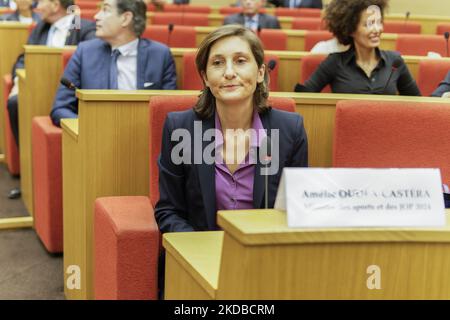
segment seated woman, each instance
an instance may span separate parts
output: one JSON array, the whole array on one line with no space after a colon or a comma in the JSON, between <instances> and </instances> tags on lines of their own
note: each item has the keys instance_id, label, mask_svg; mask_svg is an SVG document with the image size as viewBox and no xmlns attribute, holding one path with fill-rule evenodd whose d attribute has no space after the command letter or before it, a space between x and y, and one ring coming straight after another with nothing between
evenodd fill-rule
<instances>
[{"instance_id":1,"label":"seated woman","mask_svg":"<svg viewBox=\"0 0 450 320\"><path fill-rule=\"evenodd\" d=\"M30 24L34 22L38 22L41 20L39 15L31 10L33 10L34 1L30 0L15 0L17 7L16 11L13 13L5 15L0 18L0 20L9 21L18 21L24 23Z\"/></svg>"},{"instance_id":2,"label":"seated woman","mask_svg":"<svg viewBox=\"0 0 450 320\"><path fill-rule=\"evenodd\" d=\"M333 93L383 94L394 95L398 93L402 95L419 96L420 92L416 84L402 58L397 52L380 50L381 35L383 31L383 22L384 10L387 5L387 0L332 0L326 9L325 18L328 28L342 45L351 45L347 51L331 54L320 64L318 68L304 84L296 86L295 91L320 92L325 86L330 85Z\"/></svg>"},{"instance_id":3,"label":"seated woman","mask_svg":"<svg viewBox=\"0 0 450 320\"><path fill-rule=\"evenodd\" d=\"M216 210L233 210L265 207L264 174L268 174L268 206L273 207L283 167L306 167L308 163L308 151L307 140L302 117L297 114L273 109L267 104L268 92L268 71L264 63L264 53L260 40L253 32L239 25L226 25L210 33L201 44L196 57L197 69L204 82L204 88L196 105L188 111L169 113L164 124L160 157L158 161L160 198L155 207L155 217L162 233L167 232L216 230ZM265 152L267 139L271 140L271 154L272 158L269 169Z\"/></svg>"}]
</instances>

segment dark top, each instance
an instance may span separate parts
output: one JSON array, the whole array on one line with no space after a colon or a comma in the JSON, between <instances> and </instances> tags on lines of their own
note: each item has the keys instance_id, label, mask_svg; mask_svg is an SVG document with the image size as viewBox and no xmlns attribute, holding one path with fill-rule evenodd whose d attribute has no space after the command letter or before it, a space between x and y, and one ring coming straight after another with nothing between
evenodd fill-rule
<instances>
[{"instance_id":1,"label":"dark top","mask_svg":"<svg viewBox=\"0 0 450 320\"><path fill-rule=\"evenodd\" d=\"M431 95L431 96L436 97L440 97L445 93L450 91L450 72L448 72L444 80L440 83L438 87Z\"/></svg>"},{"instance_id":2,"label":"dark top","mask_svg":"<svg viewBox=\"0 0 450 320\"><path fill-rule=\"evenodd\" d=\"M214 142L204 138L201 144L194 140L183 149L183 157L190 159L190 163L176 164L172 159L172 151L180 155L179 142L171 141L172 133L178 129L186 129L195 140L197 135L198 123L200 121L201 139L209 129L215 129L215 116L203 120L191 109L186 111L169 113L166 118L162 136L161 153L158 160L159 172L159 189L160 197L155 207L155 216L161 232L199 231L216 230L216 211L215 163L209 163L200 155L211 154L210 143L214 146ZM303 119L299 114L272 109L260 114L261 123L271 137L272 161L270 166L274 169L268 177L268 206L273 208L282 172L284 167L308 167L308 149L307 138L303 123ZM253 202L254 208L264 208L264 184L265 177L261 171L262 165L259 155L255 165L253 191ZM269 133L274 129L278 129L278 135ZM194 155L199 155L202 159L195 160ZM200 146L202 150L196 150Z\"/></svg>"},{"instance_id":3,"label":"dark top","mask_svg":"<svg viewBox=\"0 0 450 320\"><path fill-rule=\"evenodd\" d=\"M344 52L331 54L320 64L318 68L304 84L305 88L296 91L320 92L326 85L330 84L333 93L377 94L394 95L398 92L400 95L417 96L421 95L416 83L399 53L392 51L385 51L376 49L377 54L380 58L379 62L369 78L366 74L356 63L356 54L353 45L350 49ZM392 69L392 65L395 59L400 59L401 63L399 67L393 72L391 78L389 79Z\"/></svg>"}]
</instances>

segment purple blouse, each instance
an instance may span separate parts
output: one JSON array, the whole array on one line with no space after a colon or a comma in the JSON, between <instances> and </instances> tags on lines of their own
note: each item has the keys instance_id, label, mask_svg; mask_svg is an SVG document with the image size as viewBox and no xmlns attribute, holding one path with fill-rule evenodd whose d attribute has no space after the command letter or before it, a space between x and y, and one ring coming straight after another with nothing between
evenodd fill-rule
<instances>
[{"instance_id":1,"label":"purple blouse","mask_svg":"<svg viewBox=\"0 0 450 320\"><path fill-rule=\"evenodd\" d=\"M249 152L246 156L244 161L239 165L237 170L232 174L224 162L221 152L223 144L222 128L217 111L215 114L215 126L216 130L215 147L216 152L215 163L215 177L216 199L216 206L217 210L228 210L253 209L253 194L254 172L258 147L266 136L259 114L255 110L253 114L252 131L250 138Z\"/></svg>"}]
</instances>

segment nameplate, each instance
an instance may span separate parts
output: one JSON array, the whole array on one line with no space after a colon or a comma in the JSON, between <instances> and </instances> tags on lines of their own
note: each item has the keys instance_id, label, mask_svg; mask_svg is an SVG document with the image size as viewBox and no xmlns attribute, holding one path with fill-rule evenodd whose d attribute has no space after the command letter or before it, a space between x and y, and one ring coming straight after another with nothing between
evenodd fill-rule
<instances>
[{"instance_id":1,"label":"nameplate","mask_svg":"<svg viewBox=\"0 0 450 320\"><path fill-rule=\"evenodd\" d=\"M321 228L332 227L431 227L442 226L446 224L441 177L439 169L358 169L284 168L275 204L276 209L287 211L287 223L289 227Z\"/></svg>"}]
</instances>

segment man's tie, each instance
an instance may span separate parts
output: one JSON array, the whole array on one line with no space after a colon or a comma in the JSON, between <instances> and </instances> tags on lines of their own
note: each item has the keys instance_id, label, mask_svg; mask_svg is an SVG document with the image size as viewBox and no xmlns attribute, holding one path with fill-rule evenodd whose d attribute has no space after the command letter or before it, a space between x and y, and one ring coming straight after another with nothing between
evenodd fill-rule
<instances>
[{"instance_id":1,"label":"man's tie","mask_svg":"<svg viewBox=\"0 0 450 320\"><path fill-rule=\"evenodd\" d=\"M120 55L120 51L116 49L111 53L110 69L109 88L112 89L118 89L118 77L117 60Z\"/></svg>"}]
</instances>

